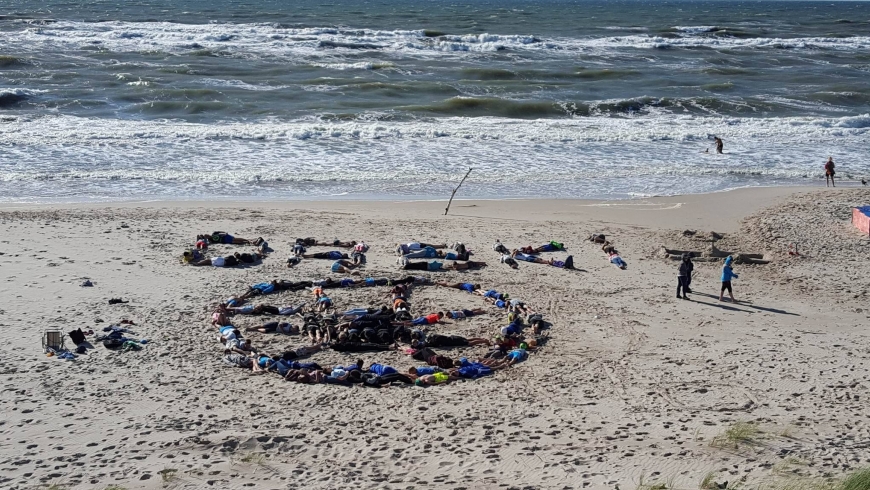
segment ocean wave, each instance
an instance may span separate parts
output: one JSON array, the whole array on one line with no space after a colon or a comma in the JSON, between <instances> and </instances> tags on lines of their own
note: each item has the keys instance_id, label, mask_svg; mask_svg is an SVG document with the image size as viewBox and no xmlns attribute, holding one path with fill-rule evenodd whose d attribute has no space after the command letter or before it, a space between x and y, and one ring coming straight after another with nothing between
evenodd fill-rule
<instances>
[{"instance_id":1,"label":"ocean wave","mask_svg":"<svg viewBox=\"0 0 870 490\"><path fill-rule=\"evenodd\" d=\"M835 118L792 117L786 118L753 118L682 116L662 112L645 117L590 117L570 119L540 119L536 120L489 117L476 118L450 117L408 121L308 119L293 121L270 120L257 123L232 122L204 124L169 121L142 121L83 118L68 116L42 116L29 119L19 118L15 125L0 133L0 144L17 145L50 144L54 145L75 144L83 146L113 142L117 144L148 144L182 139L186 141L251 140L257 141L368 140L431 140L454 139L460 141L478 140L517 143L604 142L645 142L656 141L707 142L711 134L746 140L793 142L862 141L870 135L870 114ZM179 102L166 102L170 104L192 104Z\"/></svg>"},{"instance_id":2,"label":"ocean wave","mask_svg":"<svg viewBox=\"0 0 870 490\"><path fill-rule=\"evenodd\" d=\"M588 52L592 50L633 48L640 49L821 49L858 51L870 48L870 36L772 38L737 27L697 26L678 26L650 35L563 37L546 38L521 34L455 34L418 30L383 30L336 28L295 28L272 24L232 24L228 23L184 24L165 22L104 22L96 23L61 21L49 25L31 26L18 30L4 32L5 41L11 48L30 51L41 46L54 50L108 50L120 52L146 52L201 56L276 56L298 61L332 55L340 51L429 56L469 53L489 53L503 51L544 51L556 56L575 56L577 52Z\"/></svg>"},{"instance_id":3,"label":"ocean wave","mask_svg":"<svg viewBox=\"0 0 870 490\"><path fill-rule=\"evenodd\" d=\"M0 88L0 109L9 108L29 99L40 91L18 88Z\"/></svg>"}]
</instances>

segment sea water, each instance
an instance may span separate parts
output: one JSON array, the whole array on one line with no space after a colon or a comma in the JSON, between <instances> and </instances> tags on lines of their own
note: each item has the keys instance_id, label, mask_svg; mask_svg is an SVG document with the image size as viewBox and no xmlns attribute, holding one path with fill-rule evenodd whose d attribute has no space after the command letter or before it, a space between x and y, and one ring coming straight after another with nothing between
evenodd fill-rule
<instances>
[{"instance_id":1,"label":"sea water","mask_svg":"<svg viewBox=\"0 0 870 490\"><path fill-rule=\"evenodd\" d=\"M616 198L708 192L744 186L811 184L823 179L823 162L832 155L843 180L870 176L870 2L661 1L305 0L114 1L0 0L0 202L35 202L134 199L391 199L444 197L469 168L474 168L460 195L481 198ZM712 136L725 140L725 154L715 154Z\"/></svg>"}]
</instances>

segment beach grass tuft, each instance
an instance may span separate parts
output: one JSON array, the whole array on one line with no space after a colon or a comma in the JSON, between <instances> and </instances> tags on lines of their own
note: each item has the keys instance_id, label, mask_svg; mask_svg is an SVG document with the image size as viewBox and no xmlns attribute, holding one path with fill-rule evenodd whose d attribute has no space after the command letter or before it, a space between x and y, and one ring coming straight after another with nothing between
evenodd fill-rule
<instances>
[{"instance_id":1,"label":"beach grass tuft","mask_svg":"<svg viewBox=\"0 0 870 490\"><path fill-rule=\"evenodd\" d=\"M159 473L161 476L163 483L167 484L172 482L179 477L177 475L178 471L179 470L171 468L165 468L159 471Z\"/></svg>"},{"instance_id":2,"label":"beach grass tuft","mask_svg":"<svg viewBox=\"0 0 870 490\"><path fill-rule=\"evenodd\" d=\"M713 438L710 444L713 447L721 448L732 447L737 448L742 444L754 444L763 433L756 423L749 422L737 422L728 428L722 433Z\"/></svg>"}]
</instances>

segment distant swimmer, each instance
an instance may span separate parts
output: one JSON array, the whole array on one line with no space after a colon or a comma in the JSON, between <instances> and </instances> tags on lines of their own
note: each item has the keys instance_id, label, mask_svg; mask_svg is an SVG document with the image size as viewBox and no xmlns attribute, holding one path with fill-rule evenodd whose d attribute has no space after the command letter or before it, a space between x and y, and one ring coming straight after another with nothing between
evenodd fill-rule
<instances>
[{"instance_id":1,"label":"distant swimmer","mask_svg":"<svg viewBox=\"0 0 870 490\"><path fill-rule=\"evenodd\" d=\"M716 148L716 152L720 154L724 153L723 152L723 141L718 137L714 137L714 141Z\"/></svg>"},{"instance_id":2,"label":"distant swimmer","mask_svg":"<svg viewBox=\"0 0 870 490\"><path fill-rule=\"evenodd\" d=\"M828 187L829 179L831 186L835 187L834 179L835 173L835 165L833 160L831 156L829 156L828 161L824 165L825 172L826 178L826 187Z\"/></svg>"},{"instance_id":3,"label":"distant swimmer","mask_svg":"<svg viewBox=\"0 0 870 490\"><path fill-rule=\"evenodd\" d=\"M861 182L863 186L867 186L867 182L866 180L862 178Z\"/></svg>"}]
</instances>

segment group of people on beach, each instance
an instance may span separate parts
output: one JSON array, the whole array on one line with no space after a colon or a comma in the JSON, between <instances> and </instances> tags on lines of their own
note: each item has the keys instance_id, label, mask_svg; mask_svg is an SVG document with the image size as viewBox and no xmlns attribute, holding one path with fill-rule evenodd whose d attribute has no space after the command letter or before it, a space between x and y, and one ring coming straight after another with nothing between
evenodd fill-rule
<instances>
[{"instance_id":1,"label":"group of people on beach","mask_svg":"<svg viewBox=\"0 0 870 490\"><path fill-rule=\"evenodd\" d=\"M288 381L350 385L356 383L377 387L396 382L420 385L437 385L461 379L479 378L522 361L545 340L543 333L547 325L540 313L534 311L522 301L493 290L483 290L479 284L439 282L435 283L424 277L409 276L400 278L328 279L309 281L293 281L277 280L253 285L243 294L230 298L216 307L210 318L224 347L224 361L228 364L250 370L254 373L276 373ZM441 334L433 330L435 325L492 313L484 308L444 310L416 316L412 314L411 294L418 287L443 287L478 295L488 304L507 314L507 326L502 327L493 339ZM401 370L375 362L367 364L362 360L347 366L323 366L305 359L324 349L345 352L372 352L397 350L424 364ZM389 303L374 307L340 310L329 295L330 289L389 286ZM277 333L306 337L309 344L279 353L268 354L253 346L247 335L252 333ZM414 242L397 246L400 259L427 258L434 250L437 257L469 257L463 245L445 246ZM291 305L252 304L253 299L281 291L308 292L312 299ZM466 357L456 358L435 352L435 348L445 349L476 346L487 347L487 352L472 360ZM234 325L236 319L246 315L278 317L278 320L241 328ZM332 242L329 247L357 247L361 242ZM297 244L306 247L306 239L300 239ZM296 249L302 257L306 251ZM291 318L300 325L290 323Z\"/></svg>"},{"instance_id":2,"label":"group of people on beach","mask_svg":"<svg viewBox=\"0 0 870 490\"><path fill-rule=\"evenodd\" d=\"M182 253L182 262L195 266L234 267L242 265L258 263L267 256L268 244L262 237L253 240L234 236L228 233L220 231L216 231L210 234L201 234L197 235L194 247ZM219 245L244 245L257 247L254 251L241 253L237 252L224 256L205 257L205 253L211 245Z\"/></svg>"},{"instance_id":3,"label":"group of people on beach","mask_svg":"<svg viewBox=\"0 0 870 490\"><path fill-rule=\"evenodd\" d=\"M690 286L694 269L694 265L692 261L692 253L682 253L681 262L678 268L678 281L676 298L689 300L688 294L692 292ZM736 302L733 293L731 281L739 276L732 270L733 258L729 256L725 258L721 274L721 287L719 297L719 301L723 301L726 290L732 303Z\"/></svg>"}]
</instances>

